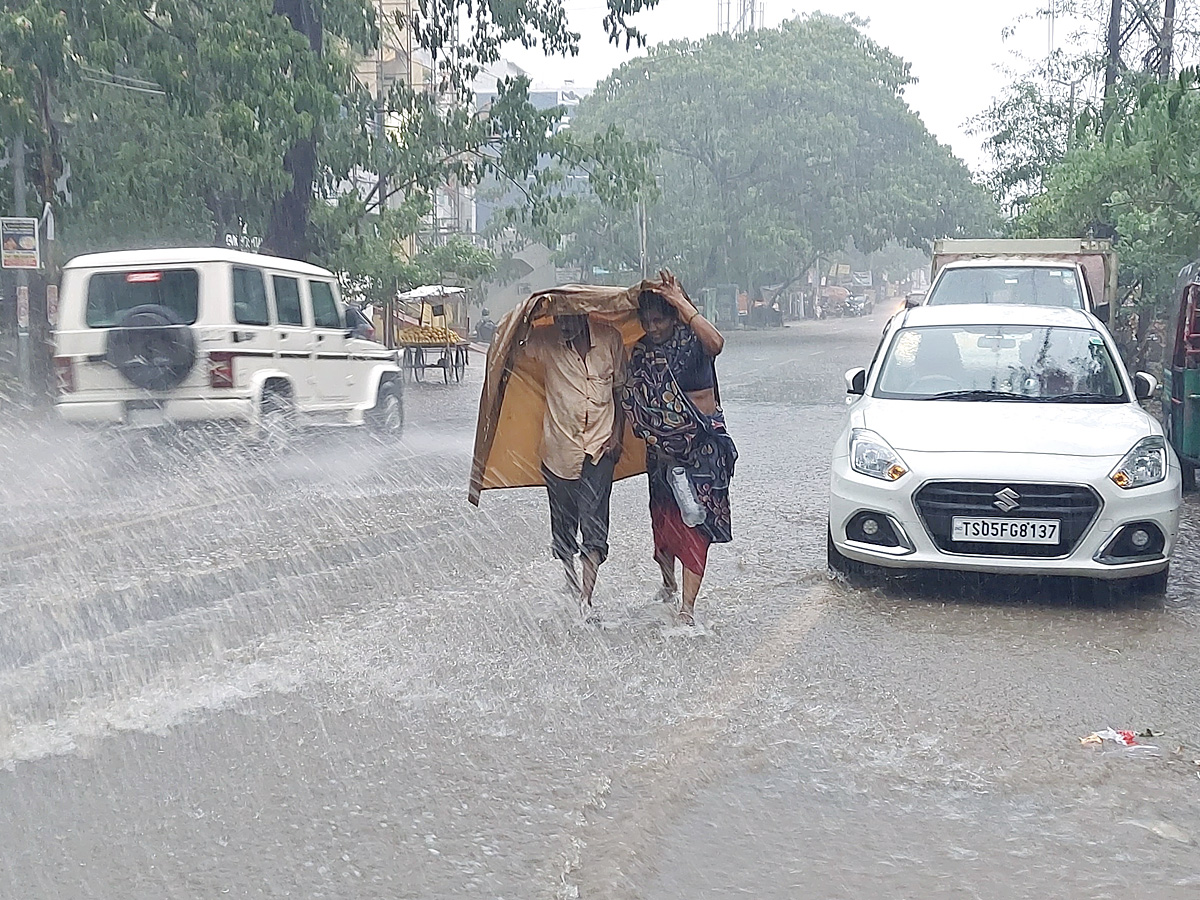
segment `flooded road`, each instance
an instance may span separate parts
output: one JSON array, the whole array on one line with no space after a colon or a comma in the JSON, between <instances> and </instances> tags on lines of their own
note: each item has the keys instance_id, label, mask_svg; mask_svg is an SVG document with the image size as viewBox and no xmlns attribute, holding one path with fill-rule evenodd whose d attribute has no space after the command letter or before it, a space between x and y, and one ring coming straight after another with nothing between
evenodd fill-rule
<instances>
[{"instance_id":1,"label":"flooded road","mask_svg":"<svg viewBox=\"0 0 1200 900\"><path fill-rule=\"evenodd\" d=\"M356 432L316 436L281 457L259 457L227 442L180 446L76 434L54 425L13 426L0 443L0 898L589 898L938 896L1193 897L1200 895L1200 733L1198 509L1191 499L1167 599L1094 603L1059 582L906 580L882 587L833 582L824 566L828 453L844 412L842 370L869 362L884 316L731 335L719 368L730 427L742 453L734 488L735 544L714 548L695 630L679 627L658 603L643 479L614 488L612 558L600 574L600 627L580 624L549 553L545 497L536 491L487 494L479 511L464 502L481 367L462 386L420 385L408 392L409 431L396 445ZM1078 738L1103 727L1161 731L1148 750L1082 747Z\"/></svg>"}]
</instances>

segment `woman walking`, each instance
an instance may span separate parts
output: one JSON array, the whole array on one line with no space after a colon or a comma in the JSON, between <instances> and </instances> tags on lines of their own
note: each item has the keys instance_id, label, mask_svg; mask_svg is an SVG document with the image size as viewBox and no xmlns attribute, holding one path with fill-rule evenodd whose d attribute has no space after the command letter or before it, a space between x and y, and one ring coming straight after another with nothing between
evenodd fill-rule
<instances>
[{"instance_id":1,"label":"woman walking","mask_svg":"<svg viewBox=\"0 0 1200 900\"><path fill-rule=\"evenodd\" d=\"M646 441L650 507L655 559L661 568L663 583L658 597L672 603L679 594L676 560L682 567L682 599L678 614L684 623L694 625L694 608L705 571L709 545L732 540L729 488L738 456L720 408L714 361L725 343L719 331L699 313L671 272L660 272L661 286L639 294L639 317L646 334L632 350L623 404L636 435Z\"/></svg>"}]
</instances>

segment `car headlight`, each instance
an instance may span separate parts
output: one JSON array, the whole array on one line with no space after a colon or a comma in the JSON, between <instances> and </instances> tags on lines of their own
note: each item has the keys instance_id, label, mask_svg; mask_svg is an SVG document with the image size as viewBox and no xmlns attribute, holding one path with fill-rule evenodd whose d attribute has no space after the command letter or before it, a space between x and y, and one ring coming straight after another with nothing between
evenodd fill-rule
<instances>
[{"instance_id":1,"label":"car headlight","mask_svg":"<svg viewBox=\"0 0 1200 900\"><path fill-rule=\"evenodd\" d=\"M852 432L850 443L850 454L852 468L859 473L886 481L893 482L904 476L909 470L905 463L892 447L878 434L868 429L854 428Z\"/></svg>"},{"instance_id":2,"label":"car headlight","mask_svg":"<svg viewBox=\"0 0 1200 900\"><path fill-rule=\"evenodd\" d=\"M1164 438L1160 436L1151 436L1141 440L1129 451L1108 477L1121 489L1130 489L1159 483L1165 479L1167 470L1167 453Z\"/></svg>"}]
</instances>

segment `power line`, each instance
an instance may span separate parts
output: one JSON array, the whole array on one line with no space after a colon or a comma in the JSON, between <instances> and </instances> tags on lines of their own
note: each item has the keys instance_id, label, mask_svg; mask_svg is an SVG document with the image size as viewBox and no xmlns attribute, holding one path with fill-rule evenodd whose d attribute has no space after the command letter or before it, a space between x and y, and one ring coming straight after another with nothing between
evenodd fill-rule
<instances>
[{"instance_id":1,"label":"power line","mask_svg":"<svg viewBox=\"0 0 1200 900\"><path fill-rule=\"evenodd\" d=\"M119 75L86 66L80 66L81 70L84 74L82 80L106 86L137 92L161 96L165 96L166 92L154 82L128 76Z\"/></svg>"}]
</instances>

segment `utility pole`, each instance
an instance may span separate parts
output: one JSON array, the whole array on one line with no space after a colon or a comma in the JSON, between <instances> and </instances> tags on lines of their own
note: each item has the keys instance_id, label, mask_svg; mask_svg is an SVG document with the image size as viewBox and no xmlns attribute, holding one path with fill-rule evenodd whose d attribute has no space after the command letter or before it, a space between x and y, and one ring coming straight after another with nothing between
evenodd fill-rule
<instances>
[{"instance_id":1,"label":"utility pole","mask_svg":"<svg viewBox=\"0 0 1200 900\"><path fill-rule=\"evenodd\" d=\"M379 24L379 31L375 70L375 134L379 149L376 159L383 160L382 146L385 139L385 128L383 107L384 47L387 40L386 15L383 0L379 0L377 7L377 20ZM394 330L394 296L389 296L384 303L384 343L387 348L395 347ZM377 184L379 221L383 219L387 203L387 189L386 178L380 165Z\"/></svg>"},{"instance_id":2,"label":"utility pole","mask_svg":"<svg viewBox=\"0 0 1200 900\"><path fill-rule=\"evenodd\" d=\"M646 204L644 198L639 200L639 217L640 259L642 280L645 280L648 276L648 233Z\"/></svg>"},{"instance_id":3,"label":"utility pole","mask_svg":"<svg viewBox=\"0 0 1200 900\"><path fill-rule=\"evenodd\" d=\"M1111 113L1115 100L1115 88L1117 80L1120 59L1121 37L1122 0L1112 0L1106 46L1105 87L1104 94L1104 111L1106 120Z\"/></svg>"},{"instance_id":4,"label":"utility pole","mask_svg":"<svg viewBox=\"0 0 1200 900\"><path fill-rule=\"evenodd\" d=\"M20 382L23 390L28 393L32 388L32 378L30 352L29 284L28 273L23 269L17 269L15 274L18 315L18 362ZM19 219L27 216L26 185L25 175L26 153L23 127L19 126L13 144L13 170L14 212Z\"/></svg>"},{"instance_id":5,"label":"utility pole","mask_svg":"<svg viewBox=\"0 0 1200 900\"><path fill-rule=\"evenodd\" d=\"M385 19L384 3L380 0L377 9L377 17L380 24L380 28L376 58L376 89L375 132L377 140L382 144L386 137L385 107L384 98L384 66L385 44L387 40L387 32L384 25ZM378 177L378 189L379 205L381 217L387 205L387 181L381 167Z\"/></svg>"},{"instance_id":6,"label":"utility pole","mask_svg":"<svg viewBox=\"0 0 1200 900\"><path fill-rule=\"evenodd\" d=\"M1172 67L1173 43L1175 23L1175 14L1176 0L1165 0L1163 25L1159 43L1159 63L1158 76L1160 81L1165 82L1171 77Z\"/></svg>"},{"instance_id":7,"label":"utility pole","mask_svg":"<svg viewBox=\"0 0 1200 900\"><path fill-rule=\"evenodd\" d=\"M766 21L764 0L735 0L722 0L718 0L718 30L728 35L742 35L765 27Z\"/></svg>"}]
</instances>

